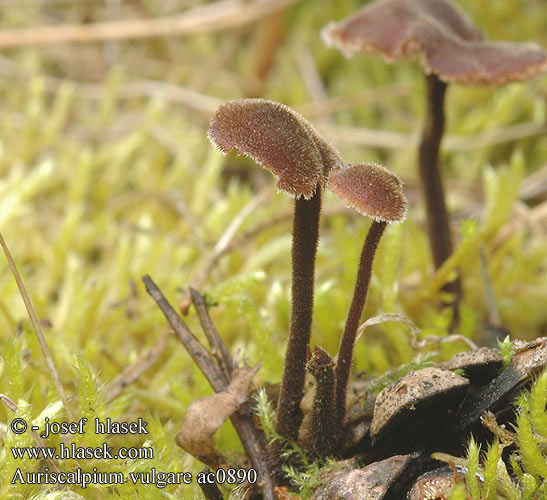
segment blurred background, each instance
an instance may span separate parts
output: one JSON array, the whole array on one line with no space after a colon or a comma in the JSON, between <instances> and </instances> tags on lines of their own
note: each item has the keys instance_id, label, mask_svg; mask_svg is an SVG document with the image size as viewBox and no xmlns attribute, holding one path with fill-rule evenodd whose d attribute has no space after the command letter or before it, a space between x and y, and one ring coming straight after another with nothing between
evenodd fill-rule
<instances>
[{"instance_id":1,"label":"blurred background","mask_svg":"<svg viewBox=\"0 0 547 500\"><path fill-rule=\"evenodd\" d=\"M142 416L150 421L157 462L108 463L109 468L200 470L175 444L173 439L187 404L211 391L145 292L140 277L149 273L173 304L185 304L189 284L207 294L212 316L229 347L252 364L263 361L257 382L279 382L289 319L291 199L276 192L274 179L248 159L231 155L223 158L209 143L205 135L212 112L226 99L261 96L286 103L309 119L341 152L345 162L376 161L395 171L403 179L410 204L408 221L389 229L378 251L365 317L394 312L403 314L428 334L447 336L451 310L439 308L444 275L435 276L424 226L424 210L416 173L416 147L424 110L424 77L416 60L388 64L379 57L358 55L350 60L324 45L318 33L327 22L345 17L367 2L351 0L219 0L215 2L187 0L0 0L0 228L17 262L76 412L129 419ZM529 81L498 88L450 86L446 102L447 124L442 160L457 249L452 268L461 268L464 290L458 334L491 344L493 327L525 340L547 334L547 75ZM318 261L316 307L312 341L335 354L351 296L358 258L369 221L340 205L332 194L325 195ZM26 404L33 419L46 409L53 418L62 414L60 407L47 407L58 399L12 276L5 264L0 271L0 392ZM491 40L533 41L547 48L547 11L544 0L508 0L501 2L457 1ZM415 358L406 326L390 322L367 330L356 349L355 370L376 374ZM135 489L125 485L115 492L100 487L77 491L85 498L128 498ZM136 366L147 369L119 395L115 377ZM37 494L41 488L32 485L11 487L4 477L1 496ZM187 488L142 489L142 496L176 498ZM221 432L218 446L228 449L237 445L228 425ZM15 437L0 426L3 458ZM191 308L186 321L202 339L195 312ZM465 345L435 346L447 356ZM12 418L7 408L0 407L0 423Z\"/></svg>"}]
</instances>

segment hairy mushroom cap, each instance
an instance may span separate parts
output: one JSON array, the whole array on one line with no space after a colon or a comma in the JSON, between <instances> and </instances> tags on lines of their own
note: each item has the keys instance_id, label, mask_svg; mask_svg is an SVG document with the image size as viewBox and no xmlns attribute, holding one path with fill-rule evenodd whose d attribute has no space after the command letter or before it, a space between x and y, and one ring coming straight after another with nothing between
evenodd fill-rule
<instances>
[{"instance_id":1,"label":"hairy mushroom cap","mask_svg":"<svg viewBox=\"0 0 547 500\"><path fill-rule=\"evenodd\" d=\"M355 209L360 213L376 220L393 223L405 221L406 213L406 199L403 193L402 182L399 177L381 165L370 163L361 163L332 171L329 180L329 188L339 199L344 205Z\"/></svg>"},{"instance_id":2,"label":"hairy mushroom cap","mask_svg":"<svg viewBox=\"0 0 547 500\"><path fill-rule=\"evenodd\" d=\"M442 81L469 84L501 85L509 82L525 80L547 69L547 53L534 43L484 42L482 34L465 13L447 0L377 0L361 9L347 19L327 25L322 32L323 39L328 46L335 46L348 57L358 52L381 53L389 62L405 57L419 56L427 74L436 74Z\"/></svg>"},{"instance_id":3,"label":"hairy mushroom cap","mask_svg":"<svg viewBox=\"0 0 547 500\"><path fill-rule=\"evenodd\" d=\"M302 196L307 199L312 197L318 185L325 187L330 170L343 164L337 150L318 134L311 124L300 115L286 105L263 99L242 99L228 102L219 107L212 119L208 133L209 141L225 154L237 147L239 154L246 154L278 177L278 188L296 197Z\"/></svg>"}]
</instances>

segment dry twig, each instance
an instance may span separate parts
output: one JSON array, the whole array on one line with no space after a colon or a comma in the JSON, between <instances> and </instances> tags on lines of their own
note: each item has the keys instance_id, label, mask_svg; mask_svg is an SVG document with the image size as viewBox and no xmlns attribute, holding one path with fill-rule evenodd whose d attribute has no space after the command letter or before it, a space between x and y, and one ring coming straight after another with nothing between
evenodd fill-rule
<instances>
[{"instance_id":1,"label":"dry twig","mask_svg":"<svg viewBox=\"0 0 547 500\"><path fill-rule=\"evenodd\" d=\"M212 356L195 337L181 318L176 312L150 277L144 276L143 281L149 294L155 301L162 311L167 320L184 346L216 392L222 392L229 383L229 379L224 375ZM253 466L257 471L262 483L262 492L265 500L274 500L273 489L274 485L271 473L271 467L267 455L264 434L257 430L247 403L241 410L233 414L230 418L239 436L245 450Z\"/></svg>"},{"instance_id":2,"label":"dry twig","mask_svg":"<svg viewBox=\"0 0 547 500\"><path fill-rule=\"evenodd\" d=\"M219 365L225 376L230 380L234 367L234 363L226 346L222 340L214 324L209 315L204 299L198 291L190 287L190 291L192 302L197 313L203 330L207 338L211 348L211 352Z\"/></svg>"},{"instance_id":3,"label":"dry twig","mask_svg":"<svg viewBox=\"0 0 547 500\"><path fill-rule=\"evenodd\" d=\"M223 500L224 496L216 483L211 484L206 482L198 482L199 485L204 495L207 500ZM210 469L207 465L200 473L206 475L210 473Z\"/></svg>"},{"instance_id":4,"label":"dry twig","mask_svg":"<svg viewBox=\"0 0 547 500\"><path fill-rule=\"evenodd\" d=\"M225 376L221 373L212 356L202 344L197 339L182 319L171 306L163 294L149 276L147 275L142 278L148 293L155 301L174 331L177 336L192 358L209 382L212 388L217 392L222 391L226 386L228 382Z\"/></svg>"}]
</instances>

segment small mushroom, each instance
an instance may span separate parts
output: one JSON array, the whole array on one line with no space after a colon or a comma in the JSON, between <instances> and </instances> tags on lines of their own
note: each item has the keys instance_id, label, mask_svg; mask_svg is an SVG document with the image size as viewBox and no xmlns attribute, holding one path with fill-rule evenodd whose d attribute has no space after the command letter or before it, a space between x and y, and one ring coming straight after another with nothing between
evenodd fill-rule
<instances>
[{"instance_id":1,"label":"small mushroom","mask_svg":"<svg viewBox=\"0 0 547 500\"><path fill-rule=\"evenodd\" d=\"M332 433L332 428L335 424L333 411L335 383L334 372L334 362L328 353L319 346L315 346L307 365L309 371L315 379L316 383L312 412L310 433L308 447L308 454L311 459L319 459L334 455L336 444L334 439L336 435Z\"/></svg>"},{"instance_id":2,"label":"small mushroom","mask_svg":"<svg viewBox=\"0 0 547 500\"><path fill-rule=\"evenodd\" d=\"M225 154L235 148L241 153L246 154L278 177L278 188L295 197L292 252L292 307L290 331L278 407L277 432L288 439L296 440L302 419L300 404L303 394L307 351L311 333L315 260L319 235L319 221L321 206L321 190L326 184L330 170L341 166L342 162L338 151L316 132L312 125L289 107L279 103L263 99L242 99L227 102L217 110L211 122L208 134L209 140Z\"/></svg>"},{"instance_id":3,"label":"small mushroom","mask_svg":"<svg viewBox=\"0 0 547 500\"><path fill-rule=\"evenodd\" d=\"M389 62L405 57L419 57L426 75L427 89L427 112L419 150L419 171L426 204L429 236L435 267L439 268L452 252L452 243L439 163L439 149L444 130L444 102L447 83L498 85L527 79L547 69L547 53L533 43L484 42L482 34L465 13L447 0L377 0L367 5L348 18L336 23L331 23L322 30L322 37L327 45L336 47L348 57L358 52L379 53ZM456 295L456 304L462 291L459 279L444 287Z\"/></svg>"},{"instance_id":4,"label":"small mushroom","mask_svg":"<svg viewBox=\"0 0 547 500\"><path fill-rule=\"evenodd\" d=\"M402 222L406 216L406 200L404 196L400 179L394 174L382 166L370 163L362 163L342 169L333 170L329 179L329 188L346 206L355 208L359 213L370 216L373 220L363 246L353 296L339 348L336 366L336 384L335 407L337 423L336 429L341 429L345 413L347 386L352 362L354 346L358 327L365 303L372 270L374 255L380 239L388 223Z\"/></svg>"},{"instance_id":5,"label":"small mushroom","mask_svg":"<svg viewBox=\"0 0 547 500\"><path fill-rule=\"evenodd\" d=\"M373 417L370 432L373 444L385 439L398 441L397 447L403 449L407 446L411 447L417 443L422 444L435 434L435 430L447 424L447 417L459 408L466 394L469 383L467 379L449 371L433 367L429 367L411 372L397 381L383 389L376 398ZM399 427L404 427L404 433L400 431Z\"/></svg>"}]
</instances>

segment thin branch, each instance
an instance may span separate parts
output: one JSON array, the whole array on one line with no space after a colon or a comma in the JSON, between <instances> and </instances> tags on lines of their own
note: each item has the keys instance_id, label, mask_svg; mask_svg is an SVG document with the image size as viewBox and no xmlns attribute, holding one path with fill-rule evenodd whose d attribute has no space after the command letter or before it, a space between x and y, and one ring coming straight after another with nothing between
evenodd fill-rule
<instances>
[{"instance_id":1,"label":"thin branch","mask_svg":"<svg viewBox=\"0 0 547 500\"><path fill-rule=\"evenodd\" d=\"M228 380L223 374L211 355L201 344L169 303L150 277L147 275L142 278L147 291L160 308L169 323L193 359L216 392L221 392L228 384ZM274 500L273 489L274 485L266 452L266 445L263 433L255 428L251 413L247 403L244 408L233 414L230 418L239 436L245 450L253 466L261 479L263 496L265 500Z\"/></svg>"},{"instance_id":2,"label":"thin branch","mask_svg":"<svg viewBox=\"0 0 547 500\"><path fill-rule=\"evenodd\" d=\"M234 367L233 360L226 346L220 336L214 324L209 315L204 299L198 291L190 287L190 292L193 304L197 312L200 323L211 348L211 352L217 361L225 376L230 380Z\"/></svg>"},{"instance_id":3,"label":"thin branch","mask_svg":"<svg viewBox=\"0 0 547 500\"><path fill-rule=\"evenodd\" d=\"M153 298L180 340L192 358L209 382L212 388L217 392L222 391L228 384L228 380L221 372L214 359L205 347L196 338L183 320L175 311L150 277L147 275L142 278L149 295Z\"/></svg>"},{"instance_id":4,"label":"thin branch","mask_svg":"<svg viewBox=\"0 0 547 500\"><path fill-rule=\"evenodd\" d=\"M207 32L214 32L247 24L295 2L297 0L257 0L252 2L240 0L221 0L213 3L197 7L177 16L149 19L112 21L85 25L81 24L70 24L32 28L4 30L0 31L0 49L72 43L86 43L119 40L129 40L144 39L153 37L189 35Z\"/></svg>"},{"instance_id":5,"label":"thin branch","mask_svg":"<svg viewBox=\"0 0 547 500\"><path fill-rule=\"evenodd\" d=\"M7 245L1 232L0 233L0 243L23 300L33 328L37 337L48 368L52 376L55 387L65 409L66 414L70 421L75 421L74 415L71 409L66 392L64 388L54 361L50 350L48 346L42 331L41 326L30 298Z\"/></svg>"},{"instance_id":6,"label":"thin branch","mask_svg":"<svg viewBox=\"0 0 547 500\"><path fill-rule=\"evenodd\" d=\"M204 495L207 500L223 500L224 497L216 482L212 483L204 482L198 482L199 485ZM207 466L199 474L208 475L211 469Z\"/></svg>"},{"instance_id":7,"label":"thin branch","mask_svg":"<svg viewBox=\"0 0 547 500\"><path fill-rule=\"evenodd\" d=\"M135 362L128 366L109 383L105 388L107 404L117 398L126 387L135 381L157 361L167 346L170 334L170 332L166 332Z\"/></svg>"}]
</instances>

